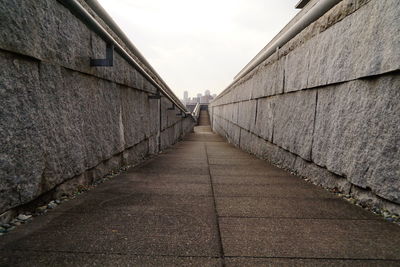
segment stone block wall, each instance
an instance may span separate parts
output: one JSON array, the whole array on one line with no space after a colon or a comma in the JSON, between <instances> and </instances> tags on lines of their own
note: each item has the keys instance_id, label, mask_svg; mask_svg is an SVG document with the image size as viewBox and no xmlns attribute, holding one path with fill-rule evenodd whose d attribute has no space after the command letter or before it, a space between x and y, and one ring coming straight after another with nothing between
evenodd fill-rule
<instances>
[{"instance_id":1,"label":"stone block wall","mask_svg":"<svg viewBox=\"0 0 400 267\"><path fill-rule=\"evenodd\" d=\"M260 157L271 161L328 188L334 188L351 195L368 204L380 206L400 214L400 28L400 8L397 0L363 0L343 0L324 15L305 29L261 64L222 93L210 106L213 129L241 148Z\"/></svg>"},{"instance_id":2,"label":"stone block wall","mask_svg":"<svg viewBox=\"0 0 400 267\"><path fill-rule=\"evenodd\" d=\"M156 93L156 88L118 53L114 53L114 67L90 67L90 58L105 58L106 43L65 7L55 0L28 1L22 0L0 0L0 21L0 209L0 213L29 202L46 192L59 190L84 182L89 183L122 166L136 164L151 154L155 154L176 142L193 128L194 120L190 117L177 116L178 110L167 110L173 106L171 101L165 97L158 99L149 99L148 95ZM102 25L107 28L106 24L97 18ZM89 12L96 15L86 6ZM116 35L110 30L110 34Z\"/></svg>"}]
</instances>

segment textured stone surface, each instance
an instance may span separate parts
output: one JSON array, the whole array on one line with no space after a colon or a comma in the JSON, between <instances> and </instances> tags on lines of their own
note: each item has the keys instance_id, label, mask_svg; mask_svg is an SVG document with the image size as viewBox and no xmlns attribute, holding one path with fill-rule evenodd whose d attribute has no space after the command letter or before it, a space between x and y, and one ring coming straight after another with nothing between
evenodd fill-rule
<instances>
[{"instance_id":1,"label":"textured stone surface","mask_svg":"<svg viewBox=\"0 0 400 267\"><path fill-rule=\"evenodd\" d=\"M56 1L47 0L38 2L32 1L12 0L14 1L2 1L1 17L2 17L1 23L0 44L1 48L45 60L62 62L68 65L81 65L89 67L89 58L91 54L90 45L90 30L81 22L71 14L71 12Z\"/></svg>"},{"instance_id":2,"label":"textured stone surface","mask_svg":"<svg viewBox=\"0 0 400 267\"><path fill-rule=\"evenodd\" d=\"M250 100L251 98L251 90L247 90L248 88L252 88L252 80L246 80L241 83L237 85L234 86L231 92L231 95L232 101L243 101Z\"/></svg>"},{"instance_id":3,"label":"textured stone surface","mask_svg":"<svg viewBox=\"0 0 400 267\"><path fill-rule=\"evenodd\" d=\"M162 119L161 120L161 129L163 130L173 125L180 120L178 116L175 115L178 113L178 108L175 107L171 101L164 97L162 97L161 100ZM171 108L174 107L174 109L173 110L169 110L167 109Z\"/></svg>"},{"instance_id":4,"label":"textured stone surface","mask_svg":"<svg viewBox=\"0 0 400 267\"><path fill-rule=\"evenodd\" d=\"M149 122L147 119L147 114L149 111L149 104L147 100L147 94L143 92L128 89L124 88L121 88L121 116L122 116L121 121L120 127L123 131L123 138L126 147L130 147L144 140L148 134L146 134L146 129L148 126ZM129 111L130 112L122 112L123 111Z\"/></svg>"},{"instance_id":5,"label":"textured stone surface","mask_svg":"<svg viewBox=\"0 0 400 267\"><path fill-rule=\"evenodd\" d=\"M249 101L239 102L238 121L238 125L243 128L249 130L254 128L255 120L256 109L256 105L257 101L253 100Z\"/></svg>"},{"instance_id":6,"label":"textured stone surface","mask_svg":"<svg viewBox=\"0 0 400 267\"><path fill-rule=\"evenodd\" d=\"M42 1L2 0L0 14L1 19L0 24L2 30L0 33L0 48L57 64L72 69L133 87L137 89L143 90L155 93L155 87L149 83L144 82L144 77L117 53L114 53L114 65L112 68L96 67L90 67L90 58L104 58L106 45L104 41L91 30L58 1L46 0Z\"/></svg>"},{"instance_id":7,"label":"textured stone surface","mask_svg":"<svg viewBox=\"0 0 400 267\"><path fill-rule=\"evenodd\" d=\"M333 172L347 177L353 183L364 188L369 187L377 194L387 199L400 203L400 160L400 133L399 129L400 121L400 93L399 89L400 79L398 75L391 75L372 80L360 80L318 91L318 106L313 148L313 161Z\"/></svg>"},{"instance_id":8,"label":"textured stone surface","mask_svg":"<svg viewBox=\"0 0 400 267\"><path fill-rule=\"evenodd\" d=\"M228 122L228 125L227 130L230 134L229 137L230 143L237 145L241 144L240 143L241 130L240 127L233 123Z\"/></svg>"},{"instance_id":9,"label":"textured stone surface","mask_svg":"<svg viewBox=\"0 0 400 267\"><path fill-rule=\"evenodd\" d=\"M272 142L273 132L274 107L275 105L273 101L272 102L270 98L264 98L257 100L257 107L256 120L254 129L254 133L264 139Z\"/></svg>"},{"instance_id":10,"label":"textured stone surface","mask_svg":"<svg viewBox=\"0 0 400 267\"><path fill-rule=\"evenodd\" d=\"M389 0L387 1L371 1L356 12L341 21L314 38L313 41L306 44L311 52L309 58L310 62L308 87L330 84L362 77L374 75L400 69L400 29L396 26L400 24L400 11L397 7L398 3L396 0ZM344 41L338 41L339 38Z\"/></svg>"},{"instance_id":11,"label":"textured stone surface","mask_svg":"<svg viewBox=\"0 0 400 267\"><path fill-rule=\"evenodd\" d=\"M296 157L293 167L291 169L296 172L296 174L301 176L306 177L314 182L314 183L330 189L337 189L346 194L350 193L351 184L348 180L343 177L336 175L328 170L317 165L313 163L306 161L300 157Z\"/></svg>"},{"instance_id":12,"label":"textured stone surface","mask_svg":"<svg viewBox=\"0 0 400 267\"><path fill-rule=\"evenodd\" d=\"M275 104L274 119L273 143L300 156L305 159L309 160L311 151L313 131L316 100L316 90L304 91L292 93L276 97L274 100Z\"/></svg>"},{"instance_id":13,"label":"textured stone surface","mask_svg":"<svg viewBox=\"0 0 400 267\"><path fill-rule=\"evenodd\" d=\"M46 142L43 146L48 157L47 162L48 173L44 173L46 180L55 179L54 184L62 182L55 177L60 176L61 179L74 176L86 169L92 168L102 161L123 150L124 146L124 139L120 98L120 91L115 84L86 75L68 70L49 64L41 63L40 67L41 81L41 90L35 93L39 95L40 110L41 116L36 120L41 120L46 131L43 137Z\"/></svg>"},{"instance_id":14,"label":"textured stone surface","mask_svg":"<svg viewBox=\"0 0 400 267\"><path fill-rule=\"evenodd\" d=\"M7 67L0 68L0 95L1 99L0 112L0 192L2 198L0 202L0 213L13 205L20 204L29 200L38 194L38 187L40 186L42 174L45 168L44 155L44 151L42 147L43 139L40 133L42 129L40 121L34 119L39 116L38 107L38 102L35 93L40 87L38 62L13 57L13 55L1 52L0 55L0 64Z\"/></svg>"},{"instance_id":15,"label":"textured stone surface","mask_svg":"<svg viewBox=\"0 0 400 267\"><path fill-rule=\"evenodd\" d=\"M309 74L310 62L310 55L312 48L313 43L309 42L304 45L297 48L281 60L284 60L284 73L285 77L284 81L284 93L295 91L306 88L308 88L308 81L310 73ZM326 57L321 57L321 60L326 60ZM324 65L319 67L326 66Z\"/></svg>"},{"instance_id":16,"label":"textured stone surface","mask_svg":"<svg viewBox=\"0 0 400 267\"><path fill-rule=\"evenodd\" d=\"M269 96L278 94L283 93L284 83L283 85L284 78L284 74L283 59L278 59L277 53L275 53L261 66L257 67L251 79L252 83L252 88L247 88L245 89L252 92L252 97L253 99L261 97Z\"/></svg>"}]
</instances>

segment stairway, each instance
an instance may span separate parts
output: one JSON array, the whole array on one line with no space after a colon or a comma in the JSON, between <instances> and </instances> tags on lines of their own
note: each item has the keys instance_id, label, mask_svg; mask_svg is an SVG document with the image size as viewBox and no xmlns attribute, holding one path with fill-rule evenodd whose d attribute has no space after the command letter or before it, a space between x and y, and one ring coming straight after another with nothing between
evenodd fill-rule
<instances>
[{"instance_id":1,"label":"stairway","mask_svg":"<svg viewBox=\"0 0 400 267\"><path fill-rule=\"evenodd\" d=\"M200 113L198 123L199 126L206 126L210 125L210 122L208 110L200 110Z\"/></svg>"}]
</instances>

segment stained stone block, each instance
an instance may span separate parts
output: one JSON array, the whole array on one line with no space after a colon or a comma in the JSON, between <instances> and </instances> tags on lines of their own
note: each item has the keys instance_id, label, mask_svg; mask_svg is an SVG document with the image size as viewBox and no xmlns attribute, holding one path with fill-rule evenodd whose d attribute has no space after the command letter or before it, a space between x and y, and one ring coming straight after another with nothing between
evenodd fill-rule
<instances>
[{"instance_id":1,"label":"stained stone block","mask_svg":"<svg viewBox=\"0 0 400 267\"><path fill-rule=\"evenodd\" d=\"M236 124L238 124L239 112L239 103L233 103L232 106L232 122Z\"/></svg>"},{"instance_id":2,"label":"stained stone block","mask_svg":"<svg viewBox=\"0 0 400 267\"><path fill-rule=\"evenodd\" d=\"M231 103L233 104L226 105L229 111L229 116L227 117L229 121L233 123L237 123L238 113L238 108L239 104L237 103Z\"/></svg>"},{"instance_id":3,"label":"stained stone block","mask_svg":"<svg viewBox=\"0 0 400 267\"><path fill-rule=\"evenodd\" d=\"M240 141L239 145L240 149L244 150L245 151L250 152L251 148L252 140L252 134L249 132L243 129L240 129Z\"/></svg>"},{"instance_id":4,"label":"stained stone block","mask_svg":"<svg viewBox=\"0 0 400 267\"><path fill-rule=\"evenodd\" d=\"M266 65L258 67L253 75L252 82L252 99L279 94L283 92L284 70L283 64L284 58L278 61L276 53L267 60L273 61ZM250 90L250 87L245 89Z\"/></svg>"},{"instance_id":5,"label":"stained stone block","mask_svg":"<svg viewBox=\"0 0 400 267\"><path fill-rule=\"evenodd\" d=\"M159 100L155 99L149 99L146 97L145 103L147 102L149 107L148 109L148 113L144 114L144 118L149 121L148 122L148 130L146 133L147 137L158 134L160 129L159 112Z\"/></svg>"},{"instance_id":6,"label":"stained stone block","mask_svg":"<svg viewBox=\"0 0 400 267\"><path fill-rule=\"evenodd\" d=\"M314 46L314 42L309 41L304 45L297 48L289 53L284 59L284 73L285 77L284 81L284 91L285 93L299 90L303 89L308 88L308 82L310 59L310 52ZM320 60L325 60L327 59L319 54L321 58ZM325 66L320 66L321 68Z\"/></svg>"},{"instance_id":7,"label":"stained stone block","mask_svg":"<svg viewBox=\"0 0 400 267\"><path fill-rule=\"evenodd\" d=\"M237 95L238 91L238 88L241 87L240 83L237 83L229 88L229 92L225 94L221 100L221 103L219 104L226 104L234 102L237 102L239 98Z\"/></svg>"},{"instance_id":8,"label":"stained stone block","mask_svg":"<svg viewBox=\"0 0 400 267\"><path fill-rule=\"evenodd\" d=\"M254 128L255 122L256 105L257 101L255 100L249 100L251 101L240 102L239 104L238 119L238 125L243 128L247 130L251 130Z\"/></svg>"},{"instance_id":9,"label":"stained stone block","mask_svg":"<svg viewBox=\"0 0 400 267\"><path fill-rule=\"evenodd\" d=\"M103 161L122 151L125 147L123 118L120 97L120 89L116 84L52 65L41 63L40 67L41 79L41 90L36 91L41 105L40 115L36 120L42 121L44 130L43 137L46 141L43 145L46 155L46 170L43 174L43 190L47 190L67 179L81 173L86 169L93 168Z\"/></svg>"},{"instance_id":10,"label":"stained stone block","mask_svg":"<svg viewBox=\"0 0 400 267\"><path fill-rule=\"evenodd\" d=\"M184 133L183 134L185 135L193 131L193 126L194 128L195 123L193 119L189 117L188 117L183 120L182 125Z\"/></svg>"},{"instance_id":11,"label":"stained stone block","mask_svg":"<svg viewBox=\"0 0 400 267\"><path fill-rule=\"evenodd\" d=\"M128 149L123 152L123 164L126 165L135 165L142 161L148 154L148 146L147 141L143 141Z\"/></svg>"},{"instance_id":12,"label":"stained stone block","mask_svg":"<svg viewBox=\"0 0 400 267\"><path fill-rule=\"evenodd\" d=\"M158 153L159 149L158 145L159 143L158 136L150 136L148 140L149 154L154 155Z\"/></svg>"},{"instance_id":13,"label":"stained stone block","mask_svg":"<svg viewBox=\"0 0 400 267\"><path fill-rule=\"evenodd\" d=\"M69 66L85 66L89 69L89 58L91 54L90 43L90 30L80 21L66 8L56 1L47 0L41 1L30 1L16 0L3 3L0 13L1 20L0 47L3 49L16 52L43 60L60 62Z\"/></svg>"},{"instance_id":14,"label":"stained stone block","mask_svg":"<svg viewBox=\"0 0 400 267\"><path fill-rule=\"evenodd\" d=\"M272 141L273 131L274 106L274 103L271 98L263 98L257 100L257 108L256 121L254 129L254 133L259 136L260 136L266 140L271 141Z\"/></svg>"},{"instance_id":15,"label":"stained stone block","mask_svg":"<svg viewBox=\"0 0 400 267\"><path fill-rule=\"evenodd\" d=\"M174 128L172 127L168 128L167 128L161 132L161 149L164 149L171 145L173 143L174 135Z\"/></svg>"},{"instance_id":16,"label":"stained stone block","mask_svg":"<svg viewBox=\"0 0 400 267\"><path fill-rule=\"evenodd\" d=\"M121 96L121 103L122 125L119 126L123 129L125 146L130 147L144 140L146 135L146 130L145 128L147 124L145 120L146 110L148 110L146 94L133 89L120 86Z\"/></svg>"},{"instance_id":17,"label":"stained stone block","mask_svg":"<svg viewBox=\"0 0 400 267\"><path fill-rule=\"evenodd\" d=\"M346 178L338 176L324 168L321 167L311 162L308 162L297 156L292 170L301 176L306 177L315 183L329 189L337 189L341 192L347 194L350 192L351 184Z\"/></svg>"},{"instance_id":18,"label":"stained stone block","mask_svg":"<svg viewBox=\"0 0 400 267\"><path fill-rule=\"evenodd\" d=\"M356 78L380 74L400 69L400 30L397 26L400 22L400 10L397 8L398 4L398 0L389 0L387 1L371 1L363 7L341 21L315 37L311 43L306 45L310 51L309 63L310 61L308 87L311 87L351 80Z\"/></svg>"},{"instance_id":19,"label":"stained stone block","mask_svg":"<svg viewBox=\"0 0 400 267\"><path fill-rule=\"evenodd\" d=\"M163 130L170 126L171 122L171 120L169 120L170 115L169 117L170 111L169 113L168 108L172 106L172 104L166 98L162 97L161 100L161 129Z\"/></svg>"},{"instance_id":20,"label":"stained stone block","mask_svg":"<svg viewBox=\"0 0 400 267\"><path fill-rule=\"evenodd\" d=\"M240 148L241 148L255 155L260 158L267 160L283 168L292 169L294 165L297 156L283 149L278 146L271 143L249 132L241 130Z\"/></svg>"},{"instance_id":21,"label":"stained stone block","mask_svg":"<svg viewBox=\"0 0 400 267\"><path fill-rule=\"evenodd\" d=\"M251 99L252 90L253 86L253 81L252 79L249 79L245 80L233 89L232 92L234 95L233 99L235 100L233 101L246 101Z\"/></svg>"},{"instance_id":22,"label":"stained stone block","mask_svg":"<svg viewBox=\"0 0 400 267\"><path fill-rule=\"evenodd\" d=\"M132 87L154 93L156 90L154 86L149 83L144 82L144 77L118 53L114 52L114 63L113 67L107 68L90 66L90 58L105 58L106 42L92 31L81 21L59 2L50 0L38 1L30 1L14 0L2 5L0 12L2 18L0 26L2 30L0 33L0 48L6 50L11 51L63 66Z\"/></svg>"},{"instance_id":23,"label":"stained stone block","mask_svg":"<svg viewBox=\"0 0 400 267\"><path fill-rule=\"evenodd\" d=\"M173 142L170 144L173 144L182 137L183 132L182 129L183 131L182 124L182 120L184 119L181 119L181 120L172 126L174 135L173 136Z\"/></svg>"},{"instance_id":24,"label":"stained stone block","mask_svg":"<svg viewBox=\"0 0 400 267\"><path fill-rule=\"evenodd\" d=\"M310 90L308 91L301 91L274 97L273 101L275 105L274 109L273 142L274 143L283 148L302 157L303 159L310 160L313 133L316 102L316 90Z\"/></svg>"},{"instance_id":25,"label":"stained stone block","mask_svg":"<svg viewBox=\"0 0 400 267\"><path fill-rule=\"evenodd\" d=\"M400 149L400 133L399 129L400 121L400 93L399 89L400 79L398 75L391 75L372 80L359 80L327 88L318 92L318 103L312 155L312 160L321 166L325 166L329 170L340 175L346 176L353 183L364 188L370 188L378 195L395 202L400 203L400 160Z\"/></svg>"},{"instance_id":26,"label":"stained stone block","mask_svg":"<svg viewBox=\"0 0 400 267\"><path fill-rule=\"evenodd\" d=\"M227 131L229 134L231 143L235 145L239 145L240 141L240 127L234 124L229 122L228 125Z\"/></svg>"},{"instance_id":27,"label":"stained stone block","mask_svg":"<svg viewBox=\"0 0 400 267\"><path fill-rule=\"evenodd\" d=\"M7 67L0 68L0 96L1 100L0 111L0 192L1 199L0 204L0 214L7 209L27 201L38 195L38 188L41 182L42 173L45 169L45 165L44 161L45 155L43 147L42 128L40 121L34 119L40 116L39 109L39 104L37 98L36 93L40 88L40 80L38 68L38 62L25 60L21 58L16 58L11 54L0 52L0 64Z\"/></svg>"}]
</instances>

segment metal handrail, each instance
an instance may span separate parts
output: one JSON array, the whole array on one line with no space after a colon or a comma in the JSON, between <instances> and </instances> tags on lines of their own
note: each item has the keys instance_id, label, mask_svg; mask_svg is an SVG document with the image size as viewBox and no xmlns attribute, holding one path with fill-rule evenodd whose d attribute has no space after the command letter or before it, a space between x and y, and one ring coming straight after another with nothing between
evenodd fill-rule
<instances>
[{"instance_id":1,"label":"metal handrail","mask_svg":"<svg viewBox=\"0 0 400 267\"><path fill-rule=\"evenodd\" d=\"M146 60L142 60L145 58L139 53L139 55L137 48L133 49L132 50L133 45L130 41L127 45L142 62L161 82L163 86L162 86L156 81L151 76L110 34L103 27L77 0L56 0L58 1L69 9L76 16L80 19L103 39L109 44L114 45L114 49L126 60L165 96L177 107L184 113L188 113L187 108L183 105L166 84ZM110 28L114 29L118 27L114 22L106 21L104 22L107 23L114 24ZM121 38L125 43L127 39L125 35L125 38ZM118 35L118 31L116 34Z\"/></svg>"},{"instance_id":2,"label":"metal handrail","mask_svg":"<svg viewBox=\"0 0 400 267\"><path fill-rule=\"evenodd\" d=\"M200 113L200 103L197 103L192 113L192 117L196 119L196 122L198 118Z\"/></svg>"}]
</instances>

